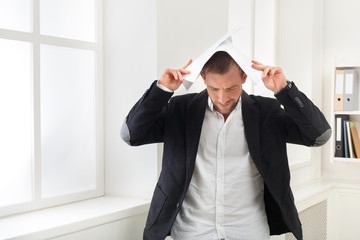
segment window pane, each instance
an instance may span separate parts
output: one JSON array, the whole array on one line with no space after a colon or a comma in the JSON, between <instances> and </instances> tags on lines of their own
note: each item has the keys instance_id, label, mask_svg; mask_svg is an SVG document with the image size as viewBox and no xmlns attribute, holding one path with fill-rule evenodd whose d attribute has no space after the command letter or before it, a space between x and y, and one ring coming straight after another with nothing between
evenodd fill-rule
<instances>
[{"instance_id":1,"label":"window pane","mask_svg":"<svg viewBox=\"0 0 360 240\"><path fill-rule=\"evenodd\" d=\"M50 197L95 189L96 185L96 166L95 121L95 97L94 93L95 75L95 55L93 51L51 46L42 44L41 49L41 130L42 188L42 193L43 197Z\"/></svg>"},{"instance_id":2,"label":"window pane","mask_svg":"<svg viewBox=\"0 0 360 240\"><path fill-rule=\"evenodd\" d=\"M31 192L32 150L32 95L30 47L30 43L0 39L0 64L1 68L0 73L0 109L1 113L0 122L0 205L1 206L27 201L31 199Z\"/></svg>"},{"instance_id":3,"label":"window pane","mask_svg":"<svg viewBox=\"0 0 360 240\"><path fill-rule=\"evenodd\" d=\"M95 42L95 0L40 0L40 30L41 34L54 36Z\"/></svg>"},{"instance_id":4,"label":"window pane","mask_svg":"<svg viewBox=\"0 0 360 240\"><path fill-rule=\"evenodd\" d=\"M3 28L13 30L24 31L29 32L30 30L30 0L0 0L0 28Z\"/></svg>"}]
</instances>

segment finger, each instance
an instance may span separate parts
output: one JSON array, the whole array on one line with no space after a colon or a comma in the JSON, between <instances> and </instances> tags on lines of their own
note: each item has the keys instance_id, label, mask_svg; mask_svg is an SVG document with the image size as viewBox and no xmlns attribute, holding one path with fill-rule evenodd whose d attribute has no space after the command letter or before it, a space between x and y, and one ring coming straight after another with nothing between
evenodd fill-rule
<instances>
[{"instance_id":1,"label":"finger","mask_svg":"<svg viewBox=\"0 0 360 240\"><path fill-rule=\"evenodd\" d=\"M193 61L194 60L190 59L187 64L183 67L183 69L187 68Z\"/></svg>"},{"instance_id":2,"label":"finger","mask_svg":"<svg viewBox=\"0 0 360 240\"><path fill-rule=\"evenodd\" d=\"M252 60L253 63L259 65L263 65L263 64L255 60Z\"/></svg>"},{"instance_id":3,"label":"finger","mask_svg":"<svg viewBox=\"0 0 360 240\"><path fill-rule=\"evenodd\" d=\"M276 68L271 68L269 72L270 79L271 78L273 78L277 70Z\"/></svg>"},{"instance_id":4,"label":"finger","mask_svg":"<svg viewBox=\"0 0 360 240\"><path fill-rule=\"evenodd\" d=\"M180 70L176 71L176 72L178 76L178 78L182 83L183 79L183 78Z\"/></svg>"},{"instance_id":5,"label":"finger","mask_svg":"<svg viewBox=\"0 0 360 240\"><path fill-rule=\"evenodd\" d=\"M262 71L267 67L263 65L264 64L258 63L254 63L256 62L255 60L253 65L252 63L252 68L256 69L257 70Z\"/></svg>"},{"instance_id":6,"label":"finger","mask_svg":"<svg viewBox=\"0 0 360 240\"><path fill-rule=\"evenodd\" d=\"M263 75L262 77L264 80L267 76L270 70L270 67L266 66L265 67L263 71Z\"/></svg>"},{"instance_id":7,"label":"finger","mask_svg":"<svg viewBox=\"0 0 360 240\"><path fill-rule=\"evenodd\" d=\"M192 73L188 70L183 68L184 69L180 69L180 72L183 74L187 74Z\"/></svg>"},{"instance_id":8,"label":"finger","mask_svg":"<svg viewBox=\"0 0 360 240\"><path fill-rule=\"evenodd\" d=\"M269 78L273 78L273 77L276 73L277 72L277 68L269 66L268 65L267 70L268 68L267 75Z\"/></svg>"},{"instance_id":9,"label":"finger","mask_svg":"<svg viewBox=\"0 0 360 240\"><path fill-rule=\"evenodd\" d=\"M265 68L265 66L261 65L252 64L252 68L257 69L255 70L263 71Z\"/></svg>"},{"instance_id":10,"label":"finger","mask_svg":"<svg viewBox=\"0 0 360 240\"><path fill-rule=\"evenodd\" d=\"M178 76L176 71L175 70L171 70L171 74L175 80L178 80Z\"/></svg>"}]
</instances>

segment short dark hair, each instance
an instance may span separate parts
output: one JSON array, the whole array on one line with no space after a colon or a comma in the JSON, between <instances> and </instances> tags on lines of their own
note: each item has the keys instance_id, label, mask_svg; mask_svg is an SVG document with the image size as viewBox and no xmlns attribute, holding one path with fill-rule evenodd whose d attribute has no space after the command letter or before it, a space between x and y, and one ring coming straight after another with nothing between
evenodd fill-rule
<instances>
[{"instance_id":1,"label":"short dark hair","mask_svg":"<svg viewBox=\"0 0 360 240\"><path fill-rule=\"evenodd\" d=\"M240 76L242 77L244 72L243 71L238 65L235 61L227 52L223 51L218 51L212 55L210 59L206 62L201 71L204 75L209 72L218 74L222 75L228 72L231 66L235 64L235 65L239 67L240 72Z\"/></svg>"}]
</instances>

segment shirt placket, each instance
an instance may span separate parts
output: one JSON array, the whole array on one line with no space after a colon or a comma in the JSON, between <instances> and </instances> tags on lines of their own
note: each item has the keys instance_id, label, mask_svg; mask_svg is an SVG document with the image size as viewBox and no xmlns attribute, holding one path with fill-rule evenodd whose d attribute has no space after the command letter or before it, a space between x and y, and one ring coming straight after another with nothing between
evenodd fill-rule
<instances>
[{"instance_id":1,"label":"shirt placket","mask_svg":"<svg viewBox=\"0 0 360 240\"><path fill-rule=\"evenodd\" d=\"M226 122L224 125L224 120L222 116L219 119L222 121L218 124L221 124L220 130L218 136L217 146L216 165L216 221L216 228L219 240L225 238L224 221L224 195L225 191L224 187L225 157L225 151L226 129Z\"/></svg>"}]
</instances>

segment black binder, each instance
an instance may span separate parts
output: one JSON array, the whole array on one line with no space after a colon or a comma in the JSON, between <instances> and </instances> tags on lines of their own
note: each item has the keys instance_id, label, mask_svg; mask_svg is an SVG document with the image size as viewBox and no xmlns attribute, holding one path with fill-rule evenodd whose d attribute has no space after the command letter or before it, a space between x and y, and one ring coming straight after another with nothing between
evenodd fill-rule
<instances>
[{"instance_id":1,"label":"black binder","mask_svg":"<svg viewBox=\"0 0 360 240\"><path fill-rule=\"evenodd\" d=\"M345 157L345 153L344 142L348 139L344 139L344 132L343 123L345 120L349 120L349 115L335 115L335 157L340 157L344 158Z\"/></svg>"}]
</instances>

